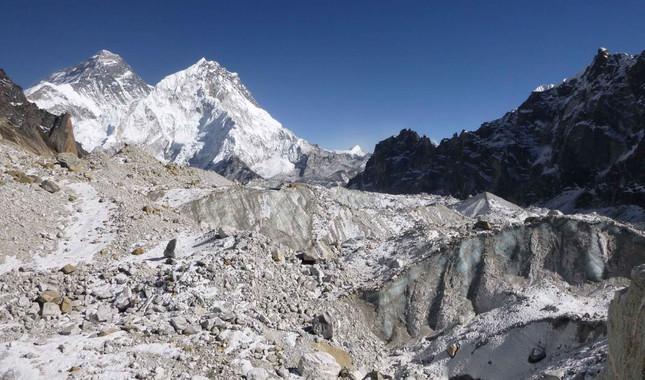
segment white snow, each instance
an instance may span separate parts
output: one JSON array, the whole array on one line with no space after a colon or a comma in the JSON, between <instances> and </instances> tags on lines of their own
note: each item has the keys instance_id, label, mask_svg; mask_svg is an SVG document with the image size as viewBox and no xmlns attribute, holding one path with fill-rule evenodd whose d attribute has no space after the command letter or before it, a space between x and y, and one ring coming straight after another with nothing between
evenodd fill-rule
<instances>
[{"instance_id":1,"label":"white snow","mask_svg":"<svg viewBox=\"0 0 645 380\"><path fill-rule=\"evenodd\" d=\"M106 246L113 238L113 234L106 228L110 218L112 204L108 202L100 202L97 192L89 183L74 183L66 186L77 194L78 200L68 208L73 214L71 222L66 228L62 241L56 252L46 256L38 256L33 259L37 269L59 268L69 263L76 264L80 262L88 262L92 260L93 256Z\"/></svg>"}]
</instances>

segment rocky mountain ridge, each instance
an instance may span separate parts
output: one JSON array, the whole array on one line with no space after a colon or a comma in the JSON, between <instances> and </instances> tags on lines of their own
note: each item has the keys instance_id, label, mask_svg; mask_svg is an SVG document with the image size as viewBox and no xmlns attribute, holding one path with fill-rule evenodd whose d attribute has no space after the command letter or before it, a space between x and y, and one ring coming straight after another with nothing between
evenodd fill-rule
<instances>
[{"instance_id":1,"label":"rocky mountain ridge","mask_svg":"<svg viewBox=\"0 0 645 380\"><path fill-rule=\"evenodd\" d=\"M360 170L367 158L358 150L339 153L323 149L300 138L284 127L259 105L237 75L215 62L203 58L188 68L166 77L153 87L146 84L121 57L104 49L85 62L52 75L27 91L28 98L38 105L53 112L70 112L75 123L80 142L88 149L117 147L125 143L145 146L157 159L213 170L239 180L247 180L254 177L307 180L314 182L344 183Z\"/></svg>"},{"instance_id":2,"label":"rocky mountain ridge","mask_svg":"<svg viewBox=\"0 0 645 380\"><path fill-rule=\"evenodd\" d=\"M35 105L27 100L21 88L12 81L2 69L0 69L0 137L39 154L49 155L59 153L70 153L77 156L82 150L75 140L70 114L65 114L57 116L40 109Z\"/></svg>"},{"instance_id":3,"label":"rocky mountain ridge","mask_svg":"<svg viewBox=\"0 0 645 380\"><path fill-rule=\"evenodd\" d=\"M364 171L349 182L351 188L394 193L412 193L423 192L452 195L462 198L487 190L521 205L541 203L568 211L578 208L630 205L645 207L645 126L645 55L611 54L605 49L600 49L590 65L581 73L556 86L544 86L537 89L515 110L494 121L485 123L476 131L457 134L435 146L429 139L409 130L402 130L398 136L389 138L378 144Z\"/></svg>"}]
</instances>

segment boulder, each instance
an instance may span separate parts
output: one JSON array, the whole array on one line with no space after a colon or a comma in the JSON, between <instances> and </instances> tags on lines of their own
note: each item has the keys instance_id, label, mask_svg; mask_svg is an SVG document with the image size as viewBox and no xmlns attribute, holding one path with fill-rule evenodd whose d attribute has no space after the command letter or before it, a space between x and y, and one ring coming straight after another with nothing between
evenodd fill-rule
<instances>
[{"instance_id":1,"label":"boulder","mask_svg":"<svg viewBox=\"0 0 645 380\"><path fill-rule=\"evenodd\" d=\"M72 153L60 153L56 156L58 164L62 167L66 168L70 171L75 172L79 172L83 170L84 166L83 161L76 155Z\"/></svg>"},{"instance_id":2,"label":"boulder","mask_svg":"<svg viewBox=\"0 0 645 380\"><path fill-rule=\"evenodd\" d=\"M167 258L174 258L176 257L175 248L176 250L177 240L175 237L174 239L170 240L167 245L164 251L164 257Z\"/></svg>"},{"instance_id":3,"label":"boulder","mask_svg":"<svg viewBox=\"0 0 645 380\"><path fill-rule=\"evenodd\" d=\"M58 305L58 304L51 302L46 302L42 304L41 316L44 318L49 317L56 317L60 315L61 311Z\"/></svg>"},{"instance_id":4,"label":"boulder","mask_svg":"<svg viewBox=\"0 0 645 380\"><path fill-rule=\"evenodd\" d=\"M50 193L55 193L59 191L60 191L60 187L54 182L49 180L43 180L45 181L41 182L40 187L49 192Z\"/></svg>"},{"instance_id":5,"label":"boulder","mask_svg":"<svg viewBox=\"0 0 645 380\"><path fill-rule=\"evenodd\" d=\"M56 291L54 290L46 290L40 294L38 298L38 302L42 304L47 303L53 303L57 305L61 303L62 299L61 295Z\"/></svg>"},{"instance_id":6,"label":"boulder","mask_svg":"<svg viewBox=\"0 0 645 380\"><path fill-rule=\"evenodd\" d=\"M62 272L65 274L69 274L73 273L76 269L76 266L72 264L67 264L61 268L61 272Z\"/></svg>"},{"instance_id":7,"label":"boulder","mask_svg":"<svg viewBox=\"0 0 645 380\"><path fill-rule=\"evenodd\" d=\"M299 374L306 380L336 380L342 368L341 367L330 354L322 352L318 352L314 353L308 353L303 355L299 360L298 367Z\"/></svg>"},{"instance_id":8,"label":"boulder","mask_svg":"<svg viewBox=\"0 0 645 380\"><path fill-rule=\"evenodd\" d=\"M331 317L328 313L324 313L317 316L313 319L312 325L312 329L315 334L321 336L326 339L331 340L333 337L334 332L333 321Z\"/></svg>"}]
</instances>

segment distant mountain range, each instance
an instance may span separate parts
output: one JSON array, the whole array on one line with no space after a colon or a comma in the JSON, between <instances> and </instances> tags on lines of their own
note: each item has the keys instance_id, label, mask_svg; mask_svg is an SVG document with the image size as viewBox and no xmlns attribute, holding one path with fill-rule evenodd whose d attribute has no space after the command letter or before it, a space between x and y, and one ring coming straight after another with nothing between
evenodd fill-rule
<instances>
[{"instance_id":1,"label":"distant mountain range","mask_svg":"<svg viewBox=\"0 0 645 380\"><path fill-rule=\"evenodd\" d=\"M55 73L26 91L27 97L40 107L56 114L70 113L77 139L88 152L98 147L111 148L127 143L143 145L159 159L214 170L231 178L246 181L258 177L328 183L344 183L361 170L368 157L359 150L337 152L323 149L296 136L277 121L257 103L236 73L230 72L216 62L202 59L186 69L166 77L153 87L144 82L120 56L105 49L82 63Z\"/></svg>"},{"instance_id":2,"label":"distant mountain range","mask_svg":"<svg viewBox=\"0 0 645 380\"><path fill-rule=\"evenodd\" d=\"M349 188L392 193L419 193L450 194L460 198L487 191L524 205L537 203L564 210L623 205L645 206L645 67L645 52L635 56L627 54L611 54L605 49L600 49L590 65L581 73L557 85L540 86L517 108L497 120L485 123L475 132L464 131L435 145L428 138L410 130L402 130L399 135L379 142L364 171L350 181Z\"/></svg>"}]
</instances>

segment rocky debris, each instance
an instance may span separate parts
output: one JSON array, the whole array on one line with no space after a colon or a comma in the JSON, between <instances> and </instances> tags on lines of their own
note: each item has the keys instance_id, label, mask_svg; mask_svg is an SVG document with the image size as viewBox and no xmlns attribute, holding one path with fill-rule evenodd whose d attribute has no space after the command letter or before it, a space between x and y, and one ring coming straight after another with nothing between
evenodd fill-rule
<instances>
[{"instance_id":1,"label":"rocky debris","mask_svg":"<svg viewBox=\"0 0 645 380\"><path fill-rule=\"evenodd\" d=\"M311 380L336 380L342 368L334 359L330 354L322 352L317 352L313 353L303 354L298 363L298 372L304 379Z\"/></svg>"},{"instance_id":2,"label":"rocky debris","mask_svg":"<svg viewBox=\"0 0 645 380\"><path fill-rule=\"evenodd\" d=\"M363 171L348 183L351 188L392 193L419 193L448 194L462 198L485 191L489 191L521 205L552 201L552 206L566 210L634 205L645 209L645 142L643 138L645 117L638 106L644 102L645 94L641 89L644 83L645 52L635 56L599 51L589 66L580 74L544 91L534 91L518 108L491 122L484 123L475 131L465 131L443 140L438 145L410 130L402 130L398 135L379 142Z\"/></svg>"},{"instance_id":3,"label":"rocky debris","mask_svg":"<svg viewBox=\"0 0 645 380\"><path fill-rule=\"evenodd\" d=\"M312 324L312 330L315 334L320 336L326 339L331 340L334 334L333 320L331 316L327 313L322 314L318 315L313 319Z\"/></svg>"},{"instance_id":4,"label":"rocky debris","mask_svg":"<svg viewBox=\"0 0 645 380\"><path fill-rule=\"evenodd\" d=\"M631 285L627 288L617 292L609 307L608 324L608 352L607 367L602 374L604 379L642 379L645 372L645 314L643 310L645 302L645 263L633 268L631 274Z\"/></svg>"},{"instance_id":5,"label":"rocky debris","mask_svg":"<svg viewBox=\"0 0 645 380\"><path fill-rule=\"evenodd\" d=\"M5 344L0 345L0 368L15 368L18 379L36 373L55 378L75 365L74 377L101 377L109 367L111 376L127 378L180 378L189 376L217 378L298 378L298 365L303 355L318 352L332 356L337 377L362 379L367 369L401 378L442 378L467 374L475 378L538 378L544 371L564 369L569 377L595 374L604 364L606 353L605 305L642 255L642 232L599 216L545 216L543 211L523 210L534 219L525 225L519 215L503 221L506 212L494 206L484 219L494 221L495 230L483 232L471 229L476 219L455 211L456 199L430 195L396 196L296 184L273 190L260 187L222 188L220 176L180 166L170 170L133 146L116 153L95 152L83 159L91 178L0 145L0 173L12 168L42 178L55 178L65 185L65 202L51 202L51 194L10 180L0 187L0 204L9 223L0 232L0 291L5 302L0 303L0 326ZM527 362L527 355L544 335L548 356L536 365ZM317 258L314 264L304 266L296 254L305 252ZM450 360L445 348L457 341L462 346L456 356ZM170 239L176 239L173 260L163 258ZM161 210L148 216L142 210L147 204ZM43 319L41 295L51 301ZM61 270L67 264L78 266L67 275ZM131 255L134 247L145 247L143 255ZM50 201L51 209L44 213L39 206Z\"/></svg>"}]
</instances>

